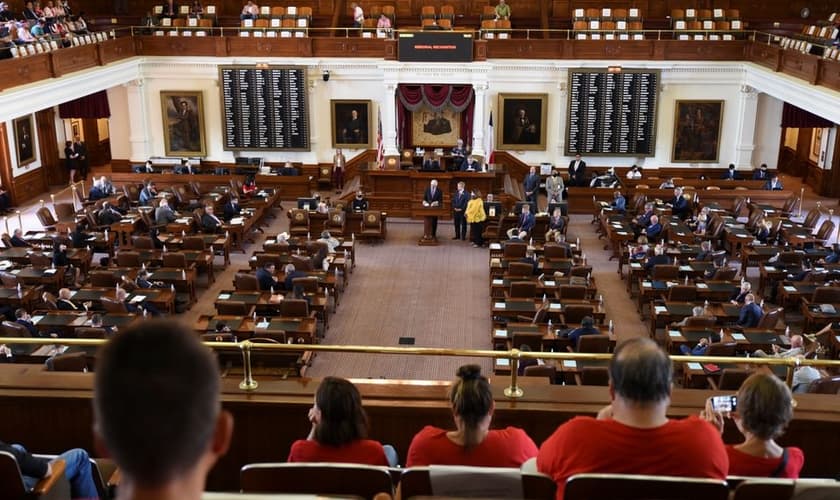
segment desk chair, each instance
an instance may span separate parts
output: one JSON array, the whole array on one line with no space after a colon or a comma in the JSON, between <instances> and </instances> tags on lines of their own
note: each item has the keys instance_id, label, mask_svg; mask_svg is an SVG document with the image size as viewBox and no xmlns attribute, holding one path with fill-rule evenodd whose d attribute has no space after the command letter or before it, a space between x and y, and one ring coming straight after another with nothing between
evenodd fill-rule
<instances>
[{"instance_id":1,"label":"desk chair","mask_svg":"<svg viewBox=\"0 0 840 500\"><path fill-rule=\"evenodd\" d=\"M189 236L184 238L182 242L181 249L183 250L202 251L206 250L206 245L203 237L199 236Z\"/></svg>"},{"instance_id":2,"label":"desk chair","mask_svg":"<svg viewBox=\"0 0 840 500\"><path fill-rule=\"evenodd\" d=\"M577 342L576 351L571 348L571 346L567 346L569 352L590 353L610 353L610 339L609 335L604 334L602 335L583 335L579 337Z\"/></svg>"},{"instance_id":3,"label":"desk chair","mask_svg":"<svg viewBox=\"0 0 840 500\"><path fill-rule=\"evenodd\" d=\"M587 291L587 287L578 285L561 285L557 287L556 295L559 300L582 300L586 299Z\"/></svg>"},{"instance_id":4,"label":"desk chair","mask_svg":"<svg viewBox=\"0 0 840 500\"><path fill-rule=\"evenodd\" d=\"M87 354L84 352L75 352L56 355L50 358L46 362L47 371L66 372L88 372L87 359Z\"/></svg>"},{"instance_id":5,"label":"desk chair","mask_svg":"<svg viewBox=\"0 0 840 500\"><path fill-rule=\"evenodd\" d=\"M656 280L677 280L679 277L679 266L675 265L663 264L653 265L651 276L651 279Z\"/></svg>"},{"instance_id":6,"label":"desk chair","mask_svg":"<svg viewBox=\"0 0 840 500\"><path fill-rule=\"evenodd\" d=\"M104 339L106 335L106 331L102 328L88 327L78 327L74 330L77 338L98 339Z\"/></svg>"},{"instance_id":7,"label":"desk chair","mask_svg":"<svg viewBox=\"0 0 840 500\"><path fill-rule=\"evenodd\" d=\"M22 325L16 322L10 321L3 321L0 324L0 329L5 337L12 337L25 338L32 337L28 329Z\"/></svg>"},{"instance_id":8,"label":"desk chair","mask_svg":"<svg viewBox=\"0 0 840 500\"><path fill-rule=\"evenodd\" d=\"M259 283L255 275L246 273L236 273L234 276L234 288L238 291L259 291Z\"/></svg>"},{"instance_id":9,"label":"desk chair","mask_svg":"<svg viewBox=\"0 0 840 500\"><path fill-rule=\"evenodd\" d=\"M767 330L771 330L775 329L780 318L783 308L780 307L769 311L763 314L759 321L758 326L757 324L756 329Z\"/></svg>"},{"instance_id":10,"label":"desk chair","mask_svg":"<svg viewBox=\"0 0 840 500\"><path fill-rule=\"evenodd\" d=\"M721 267L716 270L715 273L711 279L713 281L729 281L733 280L737 276L738 270L737 268L731 268L727 266L725 267Z\"/></svg>"},{"instance_id":11,"label":"desk chair","mask_svg":"<svg viewBox=\"0 0 840 500\"><path fill-rule=\"evenodd\" d=\"M62 203L55 203L53 207L54 207L56 217L60 222L64 222L66 223L75 221L76 211L74 205L71 203L64 202Z\"/></svg>"},{"instance_id":12,"label":"desk chair","mask_svg":"<svg viewBox=\"0 0 840 500\"><path fill-rule=\"evenodd\" d=\"M587 367L582 367L579 374L575 374L575 378L577 385L600 386L609 386L609 376L607 367L601 367L589 366Z\"/></svg>"},{"instance_id":13,"label":"desk chair","mask_svg":"<svg viewBox=\"0 0 840 500\"><path fill-rule=\"evenodd\" d=\"M388 468L353 464L323 463L257 463L243 466L240 471L240 486L243 493L275 493L332 495L371 498L379 493L393 494L393 483Z\"/></svg>"},{"instance_id":14,"label":"desk chair","mask_svg":"<svg viewBox=\"0 0 840 500\"><path fill-rule=\"evenodd\" d=\"M216 304L216 310L218 315L248 316L252 315L255 309L255 305L250 305L244 302L238 301L221 301Z\"/></svg>"},{"instance_id":15,"label":"desk chair","mask_svg":"<svg viewBox=\"0 0 840 500\"><path fill-rule=\"evenodd\" d=\"M362 216L360 237L365 239L380 240L384 239L384 232L381 212L368 210L368 211L363 212Z\"/></svg>"},{"instance_id":16,"label":"desk chair","mask_svg":"<svg viewBox=\"0 0 840 500\"><path fill-rule=\"evenodd\" d=\"M26 486L18 463L13 454L0 450L0 497L11 499L63 499L70 498L70 485L65 475L65 460L56 460L52 465L52 474L47 478L42 479L30 490Z\"/></svg>"},{"instance_id":17,"label":"desk chair","mask_svg":"<svg viewBox=\"0 0 840 500\"><path fill-rule=\"evenodd\" d=\"M126 305L118 300L107 297L101 297L100 302L106 312L111 313L126 313L127 311Z\"/></svg>"},{"instance_id":18,"label":"desk chair","mask_svg":"<svg viewBox=\"0 0 840 500\"><path fill-rule=\"evenodd\" d=\"M556 485L550 477L542 473L530 472L520 472L519 469L470 467L462 474L467 474L516 471L521 473L523 499L539 499L554 498L556 494ZM429 467L412 467L404 470L400 478L398 492L398 497L407 499L412 497L421 496L427 497L436 496L450 496L445 492L437 492L433 491ZM469 492L459 492L458 497L470 497ZM468 488L470 481L460 481L459 484ZM482 487L481 482L476 481L477 490ZM469 477L474 480L474 475Z\"/></svg>"},{"instance_id":19,"label":"desk chair","mask_svg":"<svg viewBox=\"0 0 840 500\"><path fill-rule=\"evenodd\" d=\"M311 276L307 277L294 278L292 281L293 289L298 286L300 286L303 293L308 294L317 294L319 290L318 278Z\"/></svg>"},{"instance_id":20,"label":"desk chair","mask_svg":"<svg viewBox=\"0 0 840 500\"><path fill-rule=\"evenodd\" d=\"M821 210L818 208L812 208L807 214L802 224L806 228L810 229L814 229L818 220L821 216Z\"/></svg>"},{"instance_id":21,"label":"desk chair","mask_svg":"<svg viewBox=\"0 0 840 500\"><path fill-rule=\"evenodd\" d=\"M504 258L508 259L512 259L525 258L527 251L527 243L508 242L503 244L503 254Z\"/></svg>"},{"instance_id":22,"label":"desk chair","mask_svg":"<svg viewBox=\"0 0 840 500\"><path fill-rule=\"evenodd\" d=\"M706 354L708 356L723 356L734 357L736 352L737 342L717 342L710 344Z\"/></svg>"},{"instance_id":23,"label":"desk chair","mask_svg":"<svg viewBox=\"0 0 840 500\"><path fill-rule=\"evenodd\" d=\"M39 208L36 212L36 216L41 224L45 230L50 231L54 231L58 222L55 218L50 210L45 206Z\"/></svg>"},{"instance_id":24,"label":"desk chair","mask_svg":"<svg viewBox=\"0 0 840 500\"><path fill-rule=\"evenodd\" d=\"M510 277L524 277L533 275L533 267L530 263L524 262L510 262L508 266L508 270L505 276Z\"/></svg>"},{"instance_id":25,"label":"desk chair","mask_svg":"<svg viewBox=\"0 0 840 500\"><path fill-rule=\"evenodd\" d=\"M808 388L808 393L817 394L840 394L840 376L828 376L830 377L825 377L812 381Z\"/></svg>"},{"instance_id":26,"label":"desk chair","mask_svg":"<svg viewBox=\"0 0 840 500\"><path fill-rule=\"evenodd\" d=\"M237 340L233 333L205 333L200 335L201 342L236 342Z\"/></svg>"},{"instance_id":27,"label":"desk chair","mask_svg":"<svg viewBox=\"0 0 840 500\"><path fill-rule=\"evenodd\" d=\"M133 248L140 250L154 250L155 248L153 240L150 236L138 235L133 235L132 238L132 244Z\"/></svg>"},{"instance_id":28,"label":"desk chair","mask_svg":"<svg viewBox=\"0 0 840 500\"><path fill-rule=\"evenodd\" d=\"M831 220L825 219L822 223L817 231L814 236L816 240L824 245L829 245L829 240L835 228L835 224Z\"/></svg>"},{"instance_id":29,"label":"desk chair","mask_svg":"<svg viewBox=\"0 0 840 500\"><path fill-rule=\"evenodd\" d=\"M737 391L745 380L752 374L752 371L744 369L725 368L721 371L719 380L717 382L714 377L708 376L707 380L711 389L714 390L726 390Z\"/></svg>"},{"instance_id":30,"label":"desk chair","mask_svg":"<svg viewBox=\"0 0 840 500\"><path fill-rule=\"evenodd\" d=\"M346 215L343 209L333 208L329 210L327 219L325 223L325 229L330 232L331 235L336 236L344 236L346 225Z\"/></svg>"},{"instance_id":31,"label":"desk chair","mask_svg":"<svg viewBox=\"0 0 840 500\"><path fill-rule=\"evenodd\" d=\"M591 275L592 271L592 266L576 265L570 268L569 272L569 276L576 277L587 277Z\"/></svg>"},{"instance_id":32,"label":"desk chair","mask_svg":"<svg viewBox=\"0 0 840 500\"><path fill-rule=\"evenodd\" d=\"M505 291L505 299L514 298L532 298L536 296L537 292L537 286L535 282L527 281L514 281L510 283L509 289Z\"/></svg>"},{"instance_id":33,"label":"desk chair","mask_svg":"<svg viewBox=\"0 0 840 500\"><path fill-rule=\"evenodd\" d=\"M666 297L666 301L679 302L694 302L697 298L697 290L695 286L691 285L679 285L669 288Z\"/></svg>"},{"instance_id":34,"label":"desk chair","mask_svg":"<svg viewBox=\"0 0 840 500\"><path fill-rule=\"evenodd\" d=\"M624 500L662 500L678 498L682 500L727 500L729 493L726 483L720 480L640 475L603 474L577 474L568 479L564 492L564 500L587 500L595 498L620 498Z\"/></svg>"},{"instance_id":35,"label":"desk chair","mask_svg":"<svg viewBox=\"0 0 840 500\"><path fill-rule=\"evenodd\" d=\"M10 235L7 233L3 233L0 237L0 241L2 241L5 248L13 248L13 244L12 244Z\"/></svg>"},{"instance_id":36,"label":"desk chair","mask_svg":"<svg viewBox=\"0 0 840 500\"><path fill-rule=\"evenodd\" d=\"M580 324L583 318L587 316L594 316L594 307L590 305L570 304L572 305L566 305L562 313L563 323L567 325L573 325Z\"/></svg>"},{"instance_id":37,"label":"desk chair","mask_svg":"<svg viewBox=\"0 0 840 500\"><path fill-rule=\"evenodd\" d=\"M128 267L137 268L141 267L141 263L140 256L138 252L126 251L121 251L117 253L117 266L122 267Z\"/></svg>"},{"instance_id":38,"label":"desk chair","mask_svg":"<svg viewBox=\"0 0 840 500\"><path fill-rule=\"evenodd\" d=\"M788 198L783 205L781 212L782 216L786 217L790 217L797 206L799 202L799 197L794 195Z\"/></svg>"},{"instance_id":39,"label":"desk chair","mask_svg":"<svg viewBox=\"0 0 840 500\"><path fill-rule=\"evenodd\" d=\"M567 252L567 247L554 243L549 242L544 245L543 251L543 255L546 260L557 259L565 259L571 257Z\"/></svg>"},{"instance_id":40,"label":"desk chair","mask_svg":"<svg viewBox=\"0 0 840 500\"><path fill-rule=\"evenodd\" d=\"M299 236L304 237L308 234L310 234L310 225L309 212L302 209L292 209L290 213L290 219L289 232L292 237Z\"/></svg>"},{"instance_id":41,"label":"desk chair","mask_svg":"<svg viewBox=\"0 0 840 500\"><path fill-rule=\"evenodd\" d=\"M282 317L299 318L305 318L310 317L309 305L307 301L303 299L284 299L280 305L280 313ZM314 312L312 314L314 318Z\"/></svg>"},{"instance_id":42,"label":"desk chair","mask_svg":"<svg viewBox=\"0 0 840 500\"><path fill-rule=\"evenodd\" d=\"M524 369L523 376L528 377L541 377L548 378L550 384L555 384L557 376L555 365L545 365L535 365L529 366Z\"/></svg>"},{"instance_id":43,"label":"desk chair","mask_svg":"<svg viewBox=\"0 0 840 500\"><path fill-rule=\"evenodd\" d=\"M0 271L0 283L4 287L16 287L19 283L16 275L6 271Z\"/></svg>"}]
</instances>

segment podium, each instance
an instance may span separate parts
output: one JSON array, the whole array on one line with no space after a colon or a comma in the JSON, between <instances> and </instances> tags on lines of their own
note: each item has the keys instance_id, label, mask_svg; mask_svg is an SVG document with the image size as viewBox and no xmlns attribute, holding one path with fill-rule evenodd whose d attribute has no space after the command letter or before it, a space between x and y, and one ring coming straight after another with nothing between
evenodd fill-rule
<instances>
[{"instance_id":1,"label":"podium","mask_svg":"<svg viewBox=\"0 0 840 500\"><path fill-rule=\"evenodd\" d=\"M412 218L418 218L422 217L424 221L424 229L423 236L418 241L418 245L423 246L437 246L439 242L436 237L432 236L432 227L435 218L444 217L449 214L449 210L442 206L430 207L423 206L421 202L412 208Z\"/></svg>"}]
</instances>

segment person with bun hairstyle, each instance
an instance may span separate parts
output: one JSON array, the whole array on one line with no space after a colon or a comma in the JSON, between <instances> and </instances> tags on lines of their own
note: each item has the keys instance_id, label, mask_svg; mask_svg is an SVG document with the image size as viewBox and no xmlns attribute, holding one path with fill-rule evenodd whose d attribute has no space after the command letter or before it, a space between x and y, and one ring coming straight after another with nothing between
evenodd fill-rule
<instances>
[{"instance_id":1,"label":"person with bun hairstyle","mask_svg":"<svg viewBox=\"0 0 840 500\"><path fill-rule=\"evenodd\" d=\"M804 455L802 449L795 447L783 447L776 443L775 439L782 435L785 429L793 417L793 398L790 390L784 382L772 374L759 372L753 374L744 381L737 393L737 403L733 412L725 414L713 409L710 397L701 416L717 427L722 433L724 425L724 417L731 417L746 440L741 444L725 446L729 458L729 475L798 479L804 463Z\"/></svg>"},{"instance_id":2,"label":"person with bun hairstyle","mask_svg":"<svg viewBox=\"0 0 840 500\"><path fill-rule=\"evenodd\" d=\"M479 365L463 365L457 371L457 379L450 388L449 397L456 429L449 431L431 426L424 427L413 439L408 451L406 466L453 465L492 467L520 467L522 463L537 455L538 450L532 439L521 429L512 427L496 430L490 430L493 412L495 407L491 388L488 379L482 375Z\"/></svg>"},{"instance_id":3,"label":"person with bun hairstyle","mask_svg":"<svg viewBox=\"0 0 840 500\"><path fill-rule=\"evenodd\" d=\"M306 440L300 440L293 442L287 462L339 462L383 466L397 466L396 454L390 446L391 458L386 457L386 451L382 444L376 441L367 439L368 425L367 416L362 406L361 396L356 386L347 380L335 377L325 377L316 391L314 406L309 410L308 417L313 426Z\"/></svg>"}]
</instances>

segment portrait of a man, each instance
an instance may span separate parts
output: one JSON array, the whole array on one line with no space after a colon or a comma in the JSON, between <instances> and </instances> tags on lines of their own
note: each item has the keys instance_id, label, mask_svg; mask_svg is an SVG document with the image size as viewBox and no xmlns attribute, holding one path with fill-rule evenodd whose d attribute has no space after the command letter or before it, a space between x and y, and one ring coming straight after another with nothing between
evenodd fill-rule
<instances>
[{"instance_id":1,"label":"portrait of a man","mask_svg":"<svg viewBox=\"0 0 840 500\"><path fill-rule=\"evenodd\" d=\"M497 139L501 148L540 150L545 149L547 100L547 94L510 94L504 95L500 94L499 105L501 112L501 127L499 127L501 137Z\"/></svg>"},{"instance_id":2,"label":"portrait of a man","mask_svg":"<svg viewBox=\"0 0 840 500\"><path fill-rule=\"evenodd\" d=\"M354 149L367 148L370 142L369 126L370 122L370 101L331 100L333 139L333 147Z\"/></svg>"},{"instance_id":3,"label":"portrait of a man","mask_svg":"<svg viewBox=\"0 0 840 500\"><path fill-rule=\"evenodd\" d=\"M203 156L205 152L205 146L203 126L203 108L200 92L161 92L164 117L164 123L166 150L166 155L197 156Z\"/></svg>"},{"instance_id":4,"label":"portrait of a man","mask_svg":"<svg viewBox=\"0 0 840 500\"><path fill-rule=\"evenodd\" d=\"M434 113L431 119L430 119L424 123L423 129L425 133L433 135L441 135L450 133L452 130L451 121L439 113Z\"/></svg>"},{"instance_id":5,"label":"portrait of a man","mask_svg":"<svg viewBox=\"0 0 840 500\"><path fill-rule=\"evenodd\" d=\"M676 101L674 141L672 161L677 162L718 162L718 157L721 125L722 121L723 101Z\"/></svg>"},{"instance_id":6,"label":"portrait of a man","mask_svg":"<svg viewBox=\"0 0 840 500\"><path fill-rule=\"evenodd\" d=\"M35 161L34 144L34 139L32 135L32 116L28 115L14 120L13 126L14 132L18 164L20 166L28 164Z\"/></svg>"}]
</instances>

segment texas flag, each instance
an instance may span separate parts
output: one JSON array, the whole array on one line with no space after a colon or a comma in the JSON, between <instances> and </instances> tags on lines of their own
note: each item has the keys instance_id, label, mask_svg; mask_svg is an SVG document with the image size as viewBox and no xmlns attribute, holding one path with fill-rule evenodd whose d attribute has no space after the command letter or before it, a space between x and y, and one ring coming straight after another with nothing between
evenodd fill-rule
<instances>
[{"instance_id":1,"label":"texas flag","mask_svg":"<svg viewBox=\"0 0 840 500\"><path fill-rule=\"evenodd\" d=\"M486 159L485 164L494 163L494 130L492 110L490 112L488 127L484 138L485 145L484 143L485 157Z\"/></svg>"}]
</instances>

